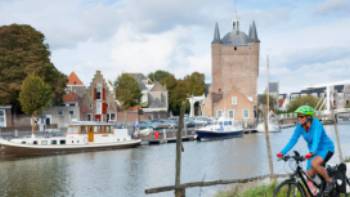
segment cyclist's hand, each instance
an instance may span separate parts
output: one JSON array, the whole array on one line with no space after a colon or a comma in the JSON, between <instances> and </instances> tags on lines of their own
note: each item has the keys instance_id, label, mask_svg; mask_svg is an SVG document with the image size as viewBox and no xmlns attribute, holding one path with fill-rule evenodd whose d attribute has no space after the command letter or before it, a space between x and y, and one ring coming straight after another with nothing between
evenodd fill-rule
<instances>
[{"instance_id":1,"label":"cyclist's hand","mask_svg":"<svg viewBox=\"0 0 350 197\"><path fill-rule=\"evenodd\" d=\"M313 154L309 152L309 154L308 152L305 156L304 155L305 159L310 159L313 155Z\"/></svg>"},{"instance_id":2,"label":"cyclist's hand","mask_svg":"<svg viewBox=\"0 0 350 197\"><path fill-rule=\"evenodd\" d=\"M279 154L278 152L276 156L278 157L276 158L282 159L283 157L283 155L280 151Z\"/></svg>"}]
</instances>

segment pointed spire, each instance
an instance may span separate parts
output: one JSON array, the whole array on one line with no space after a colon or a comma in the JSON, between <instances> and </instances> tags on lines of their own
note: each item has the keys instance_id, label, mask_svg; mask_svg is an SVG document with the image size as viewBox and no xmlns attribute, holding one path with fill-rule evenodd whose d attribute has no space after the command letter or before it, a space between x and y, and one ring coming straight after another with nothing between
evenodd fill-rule
<instances>
[{"instance_id":1,"label":"pointed spire","mask_svg":"<svg viewBox=\"0 0 350 197\"><path fill-rule=\"evenodd\" d=\"M248 38L250 39L252 35L252 25L249 25L249 31Z\"/></svg>"},{"instance_id":2,"label":"pointed spire","mask_svg":"<svg viewBox=\"0 0 350 197\"><path fill-rule=\"evenodd\" d=\"M212 43L221 43L220 35L218 23L216 21L214 33L214 37Z\"/></svg>"},{"instance_id":3,"label":"pointed spire","mask_svg":"<svg viewBox=\"0 0 350 197\"><path fill-rule=\"evenodd\" d=\"M251 27L250 25L249 34L249 38L250 42L260 42L259 38L258 37L256 28L255 21L253 21Z\"/></svg>"}]
</instances>

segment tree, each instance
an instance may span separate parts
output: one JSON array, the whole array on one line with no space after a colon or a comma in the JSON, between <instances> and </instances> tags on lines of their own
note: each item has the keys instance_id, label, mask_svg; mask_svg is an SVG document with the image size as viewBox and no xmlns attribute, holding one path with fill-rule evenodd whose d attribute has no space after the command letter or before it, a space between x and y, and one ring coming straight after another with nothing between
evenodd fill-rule
<instances>
[{"instance_id":1,"label":"tree","mask_svg":"<svg viewBox=\"0 0 350 197\"><path fill-rule=\"evenodd\" d=\"M313 107L317 107L316 106L319 100L318 98L310 95L305 95L307 96L302 96L295 99L290 102L287 107L287 112L294 112L299 106L304 105L308 105Z\"/></svg>"},{"instance_id":2,"label":"tree","mask_svg":"<svg viewBox=\"0 0 350 197\"><path fill-rule=\"evenodd\" d=\"M170 109L174 115L179 115L180 113L180 111L183 101L186 101L188 97L188 91L186 88L186 82L183 80L177 80L177 84L173 90L171 92L169 97L169 101ZM189 108L189 104L187 101L186 103L186 110L187 112Z\"/></svg>"},{"instance_id":3,"label":"tree","mask_svg":"<svg viewBox=\"0 0 350 197\"><path fill-rule=\"evenodd\" d=\"M153 81L157 81L163 85L165 85L168 91L169 95L169 109L174 115L178 115L180 112L181 102L186 100L189 96L198 96L203 95L205 91L205 87L204 74L198 73L199 72L194 72L190 75L185 76L183 80L177 80L174 75L166 71L161 70L157 70L157 71L148 75L149 78ZM188 112L190 107L188 102L186 102L186 112Z\"/></svg>"},{"instance_id":4,"label":"tree","mask_svg":"<svg viewBox=\"0 0 350 197\"><path fill-rule=\"evenodd\" d=\"M131 75L127 74L122 74L122 75L118 77L114 84L115 88L115 95L118 101L120 101L122 105L122 109L125 111L125 117L127 113L127 109L133 106L140 104L140 100L142 95L140 88L137 82ZM125 122L126 121L126 117L125 118Z\"/></svg>"},{"instance_id":5,"label":"tree","mask_svg":"<svg viewBox=\"0 0 350 197\"><path fill-rule=\"evenodd\" d=\"M269 95L269 109L272 110L276 111L277 101L277 99L273 96ZM260 101L259 105L262 104L262 105L266 105L267 101L267 99L266 94L263 94L258 96L259 98L258 100Z\"/></svg>"},{"instance_id":6,"label":"tree","mask_svg":"<svg viewBox=\"0 0 350 197\"><path fill-rule=\"evenodd\" d=\"M190 75L185 76L184 80L187 91L188 96L199 96L204 94L205 90L205 80L204 74L196 72L194 72Z\"/></svg>"},{"instance_id":7,"label":"tree","mask_svg":"<svg viewBox=\"0 0 350 197\"><path fill-rule=\"evenodd\" d=\"M21 85L26 77L31 74L34 74L41 77L53 90L53 100L55 104L61 103L65 85L67 80L65 75L64 75L56 69L49 59L50 53L48 45L44 43L45 38L43 34L28 25L23 25L14 24L6 26L1 26L0 29L0 94L0 104L11 104L16 112L19 112L20 106L18 99L19 93L21 89Z\"/></svg>"},{"instance_id":8,"label":"tree","mask_svg":"<svg viewBox=\"0 0 350 197\"><path fill-rule=\"evenodd\" d=\"M52 96L52 92L50 86L44 82L41 78L33 74L26 77L21 86L21 90L19 96L19 101L21 105L22 109L22 111L31 116L32 135L35 132L37 124L37 119L38 115L40 115L45 108L48 107L51 102Z\"/></svg>"},{"instance_id":9,"label":"tree","mask_svg":"<svg viewBox=\"0 0 350 197\"><path fill-rule=\"evenodd\" d=\"M170 91L176 86L176 81L177 81L173 74L170 73L166 71L160 70L155 71L157 72L151 73L148 76L149 80L150 79L154 82L156 81L165 86L166 86L167 90Z\"/></svg>"}]
</instances>

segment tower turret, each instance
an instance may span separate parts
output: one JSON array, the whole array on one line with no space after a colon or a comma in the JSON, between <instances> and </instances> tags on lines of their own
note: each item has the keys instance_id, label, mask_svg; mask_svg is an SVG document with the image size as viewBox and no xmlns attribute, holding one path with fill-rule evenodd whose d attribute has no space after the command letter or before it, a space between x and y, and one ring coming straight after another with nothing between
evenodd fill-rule
<instances>
[{"instance_id":1,"label":"tower turret","mask_svg":"<svg viewBox=\"0 0 350 197\"><path fill-rule=\"evenodd\" d=\"M216 21L214 32L214 37L212 43L212 44L215 43L221 43L220 34L218 23Z\"/></svg>"},{"instance_id":2,"label":"tower turret","mask_svg":"<svg viewBox=\"0 0 350 197\"><path fill-rule=\"evenodd\" d=\"M249 30L249 34L248 38L249 36L249 41L252 42L260 42L259 38L258 37L256 27L255 22L254 20L250 26Z\"/></svg>"}]
</instances>

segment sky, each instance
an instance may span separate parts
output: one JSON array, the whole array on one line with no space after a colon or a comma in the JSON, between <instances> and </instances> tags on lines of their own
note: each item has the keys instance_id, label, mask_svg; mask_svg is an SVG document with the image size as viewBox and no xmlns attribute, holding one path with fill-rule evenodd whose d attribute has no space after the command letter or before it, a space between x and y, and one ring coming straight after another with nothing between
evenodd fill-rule
<instances>
[{"instance_id":1,"label":"sky","mask_svg":"<svg viewBox=\"0 0 350 197\"><path fill-rule=\"evenodd\" d=\"M286 0L282 1L260 0L151 0L0 0L0 25L19 24L28 24L44 34L51 53L51 60L60 71L66 74L75 71L85 84L89 84L96 70L101 70L103 75L110 81L115 81L120 74L126 72L140 72L146 74L161 69L173 73L178 79L195 71L204 73L206 77L206 82L211 83L211 51L210 46L213 38L215 21L219 23L221 37L232 30L232 20L238 15L241 30L248 33L248 28L252 21L256 22L258 34L261 43L258 88L261 93L266 85L266 57L269 56L270 64L270 81L279 82L281 93L298 91L308 86L323 83L342 81L350 79L350 0Z\"/></svg>"}]
</instances>

